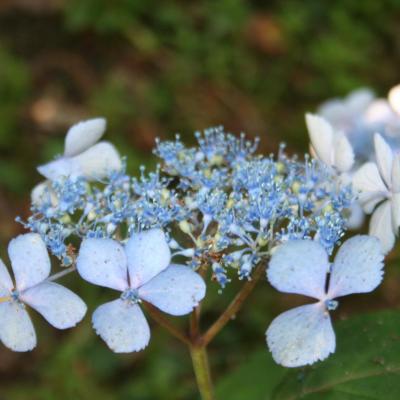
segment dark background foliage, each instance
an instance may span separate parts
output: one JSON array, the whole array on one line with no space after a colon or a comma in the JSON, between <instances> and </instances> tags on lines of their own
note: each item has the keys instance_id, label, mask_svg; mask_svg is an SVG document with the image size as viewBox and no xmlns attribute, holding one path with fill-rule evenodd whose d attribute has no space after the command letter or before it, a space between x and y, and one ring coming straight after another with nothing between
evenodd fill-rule
<instances>
[{"instance_id":1,"label":"dark background foliage","mask_svg":"<svg viewBox=\"0 0 400 400\"><path fill-rule=\"evenodd\" d=\"M14 222L14 216L28 214L30 188L41 179L34 167L62 151L64 134L70 125L81 119L102 115L108 119L108 139L114 142L128 161L129 172L135 174L141 163L155 165L151 150L155 137L168 138L178 131L190 143L193 131L216 125L224 125L228 130L260 136L262 152L276 151L279 141L288 141L290 151L307 151L307 141L303 114L329 97L340 96L360 86L370 86L381 96L400 79L400 0L279 1L211 0L189 2L181 0L0 0L0 229L1 255L6 258L6 243L23 229ZM150 348L136 355L118 356L108 351L91 330L89 317L75 330L60 333L50 328L39 318L35 318L40 344L34 352L22 356L0 347L0 400L77 399L195 399L196 395L188 353L160 329L154 329ZM235 380L242 380L243 399L258 398L260 392L246 392L254 378L278 380L284 371L274 367L264 347L264 331L272 316L297 301L289 296L277 295L264 283L257 290L242 313L217 339L210 349L215 378L222 381L218 392L226 399L232 387L226 377L235 369ZM337 314L342 319L354 311L392 307L399 303L399 277L394 266L381 290L365 303L365 296L347 301ZM238 285L234 284L219 296L216 287L210 286L204 323L208 324L233 294ZM86 298L91 310L110 294L69 277L63 280ZM254 364L253 370L239 372L236 367Z\"/></svg>"}]
</instances>

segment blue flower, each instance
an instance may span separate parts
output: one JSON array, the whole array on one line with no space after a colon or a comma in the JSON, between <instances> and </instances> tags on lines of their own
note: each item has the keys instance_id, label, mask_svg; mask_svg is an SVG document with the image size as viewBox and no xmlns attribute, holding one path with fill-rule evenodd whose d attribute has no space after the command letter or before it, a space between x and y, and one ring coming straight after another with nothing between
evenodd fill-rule
<instances>
[{"instance_id":1,"label":"blue flower","mask_svg":"<svg viewBox=\"0 0 400 400\"><path fill-rule=\"evenodd\" d=\"M59 329L71 328L81 321L86 312L86 305L78 296L63 286L48 280L50 272L50 261L45 244L38 234L29 233L17 237L10 242L8 250L15 279L15 286L2 260L0 260L0 296L5 297L7 300L0 303L0 339L4 345L14 351L22 352L32 350L36 345L36 336L34 328L24 305L29 305L43 316L50 324Z\"/></svg>"},{"instance_id":2,"label":"blue flower","mask_svg":"<svg viewBox=\"0 0 400 400\"><path fill-rule=\"evenodd\" d=\"M82 278L94 284L110 288L121 292L120 298L100 306L95 310L92 320L94 329L114 352L128 352L139 351L146 347L150 339L150 332L148 324L139 305L142 300L147 301L166 313L173 315L184 315L190 313L205 296L206 285L200 275L183 265L170 264L171 254L163 232L159 229L154 229L133 234L124 246L114 240L108 239L85 239L82 243L77 260L77 269Z\"/></svg>"},{"instance_id":3,"label":"blue flower","mask_svg":"<svg viewBox=\"0 0 400 400\"><path fill-rule=\"evenodd\" d=\"M274 319L266 332L267 342L273 357L277 363L287 367L297 367L307 365L326 358L335 351L335 336L328 311L334 310L338 305L336 298L355 293L367 293L375 289L381 282L383 275L383 256L378 239L370 236L363 236L359 235L347 240L340 248L332 265L329 263L327 251L317 242L308 240L299 240L289 241L279 247L272 256L267 273L268 279L275 288L282 292L299 294L317 299L317 303L301 306L285 312Z\"/></svg>"}]
</instances>

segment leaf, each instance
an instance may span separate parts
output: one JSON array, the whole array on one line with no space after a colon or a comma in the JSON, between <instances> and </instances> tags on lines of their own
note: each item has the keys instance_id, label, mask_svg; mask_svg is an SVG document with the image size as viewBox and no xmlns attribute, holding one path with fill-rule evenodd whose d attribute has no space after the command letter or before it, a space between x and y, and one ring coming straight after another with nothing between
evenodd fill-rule
<instances>
[{"instance_id":1,"label":"leaf","mask_svg":"<svg viewBox=\"0 0 400 400\"><path fill-rule=\"evenodd\" d=\"M374 399L395 400L399 398L400 388L400 313L395 311L386 311L372 314L362 315L337 324L337 351L328 360L307 368L291 370L285 377L274 393L274 399L285 400L294 400L298 399L307 400L353 400Z\"/></svg>"},{"instance_id":2,"label":"leaf","mask_svg":"<svg viewBox=\"0 0 400 400\"><path fill-rule=\"evenodd\" d=\"M286 370L275 363L265 346L263 346L246 358L240 366L228 374L218 382L216 389L216 399L242 400L244 399L259 400L267 400L271 398L272 391L280 381L286 372Z\"/></svg>"}]
</instances>

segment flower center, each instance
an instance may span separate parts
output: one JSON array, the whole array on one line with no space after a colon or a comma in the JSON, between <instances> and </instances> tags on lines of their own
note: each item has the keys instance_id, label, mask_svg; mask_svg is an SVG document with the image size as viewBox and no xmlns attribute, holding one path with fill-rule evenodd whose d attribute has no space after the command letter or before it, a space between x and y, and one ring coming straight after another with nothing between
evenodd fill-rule
<instances>
[{"instance_id":1,"label":"flower center","mask_svg":"<svg viewBox=\"0 0 400 400\"><path fill-rule=\"evenodd\" d=\"M20 294L18 290L14 289L13 289L10 294L11 300L14 301L19 301L19 298Z\"/></svg>"},{"instance_id":2,"label":"flower center","mask_svg":"<svg viewBox=\"0 0 400 400\"><path fill-rule=\"evenodd\" d=\"M326 300L325 303L325 305L328 311L331 311L336 310L339 304L339 302L335 300Z\"/></svg>"},{"instance_id":3,"label":"flower center","mask_svg":"<svg viewBox=\"0 0 400 400\"><path fill-rule=\"evenodd\" d=\"M128 288L130 289L126 289L121 295L120 298L125 301L127 301L133 304L136 304L141 302L141 300L139 296L138 290L136 289Z\"/></svg>"}]
</instances>

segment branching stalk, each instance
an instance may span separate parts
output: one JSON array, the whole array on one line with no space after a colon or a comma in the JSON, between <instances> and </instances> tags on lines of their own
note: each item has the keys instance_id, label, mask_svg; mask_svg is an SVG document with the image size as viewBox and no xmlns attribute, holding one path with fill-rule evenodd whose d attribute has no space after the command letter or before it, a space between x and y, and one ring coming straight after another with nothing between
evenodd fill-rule
<instances>
[{"instance_id":1,"label":"branching stalk","mask_svg":"<svg viewBox=\"0 0 400 400\"><path fill-rule=\"evenodd\" d=\"M176 327L161 313L160 313L158 309L149 303L143 302L144 307L146 310L155 321L166 329L175 337L182 342L191 347L191 342L189 338Z\"/></svg>"},{"instance_id":2,"label":"branching stalk","mask_svg":"<svg viewBox=\"0 0 400 400\"><path fill-rule=\"evenodd\" d=\"M251 279L246 282L226 309L220 316L211 326L206 332L203 336L202 341L206 347L212 340L220 331L236 314L242 306L245 301L250 294L253 290L257 283L264 273L265 269L262 265L258 265Z\"/></svg>"}]
</instances>

